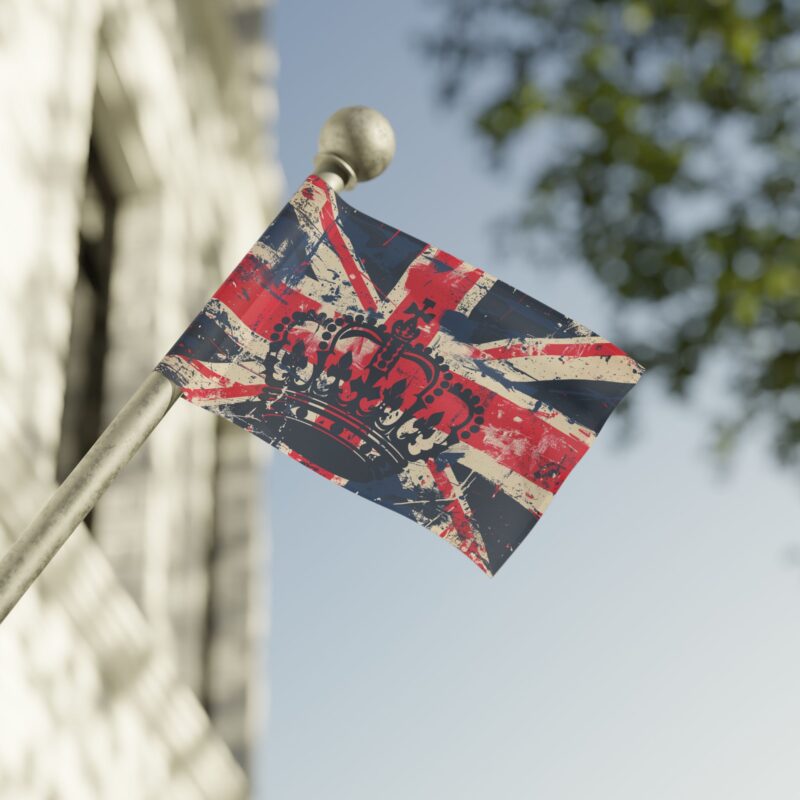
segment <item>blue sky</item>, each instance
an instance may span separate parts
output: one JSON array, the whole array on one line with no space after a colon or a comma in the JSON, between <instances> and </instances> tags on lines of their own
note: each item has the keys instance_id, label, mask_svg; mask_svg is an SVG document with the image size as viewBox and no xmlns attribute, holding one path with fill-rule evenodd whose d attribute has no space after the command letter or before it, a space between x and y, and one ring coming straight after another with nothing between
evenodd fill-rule
<instances>
[{"instance_id":1,"label":"blue sky","mask_svg":"<svg viewBox=\"0 0 800 800\"><path fill-rule=\"evenodd\" d=\"M269 477L272 536L272 626L269 648L270 719L259 762L259 796L273 800L344 797L348 800L505 799L725 800L794 799L800 795L800 571L792 567L786 553L800 542L798 477L773 465L757 429L746 433L744 447L725 471L709 457L708 409L723 401L715 375L700 383L693 402L668 399L657 377L648 375L634 393L636 410L630 432L614 417L564 486L536 529L494 579L488 580L464 557L420 527L333 485L277 453ZM428 17L421 3L354 0L346 4L282 2L274 13L272 35L280 53L278 145L290 192L310 170L321 123L341 105L375 105L391 119L398 138L398 153L387 173L345 197L354 206L484 268L610 338L624 328L605 297L582 275L499 253L490 226L520 199L521 181L510 171L492 172L485 149L471 134L463 113L441 107L435 92L435 70L416 50ZM517 148L518 160L536 157Z\"/></svg>"}]
</instances>

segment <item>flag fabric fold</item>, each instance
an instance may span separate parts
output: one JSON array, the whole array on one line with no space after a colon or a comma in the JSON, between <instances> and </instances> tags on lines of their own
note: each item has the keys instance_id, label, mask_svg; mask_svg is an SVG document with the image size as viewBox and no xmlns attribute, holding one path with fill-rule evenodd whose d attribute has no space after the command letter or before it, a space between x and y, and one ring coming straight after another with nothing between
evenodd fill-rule
<instances>
[{"instance_id":1,"label":"flag fabric fold","mask_svg":"<svg viewBox=\"0 0 800 800\"><path fill-rule=\"evenodd\" d=\"M156 368L181 388L183 397L234 422L337 484L420 523L461 550L482 570L493 575L532 529L571 470L590 447L609 415L640 377L644 369L609 341L472 265L363 214L346 204L318 176L310 176Z\"/></svg>"}]
</instances>

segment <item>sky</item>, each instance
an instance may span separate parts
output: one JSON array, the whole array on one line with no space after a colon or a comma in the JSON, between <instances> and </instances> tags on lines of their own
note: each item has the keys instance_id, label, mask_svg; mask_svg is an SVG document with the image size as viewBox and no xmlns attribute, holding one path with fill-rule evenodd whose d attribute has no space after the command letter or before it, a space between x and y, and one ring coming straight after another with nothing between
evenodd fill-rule
<instances>
[{"instance_id":1,"label":"sky","mask_svg":"<svg viewBox=\"0 0 800 800\"><path fill-rule=\"evenodd\" d=\"M670 399L657 375L647 375L634 391L631 424L613 416L534 530L496 577L489 579L454 549L412 522L337 487L276 452L267 480L271 513L271 627L268 649L269 719L257 766L257 796L274 800L409 800L528 800L709 800L795 799L800 795L800 571L789 556L800 544L798 476L776 467L755 425L727 468L709 455L711 411L725 399L717 375L704 375L690 400ZM421 57L418 44L431 18L420 1L353 0L343 4L283 1L273 13L271 35L280 55L278 148L290 194L311 170L320 125L339 106L374 105L392 121L398 141L397 157L385 174L345 195L351 205L483 268L612 339L626 324L587 276L504 253L491 229L505 210L519 205L522 182L509 168L497 172L461 110L443 107L437 98L435 65Z\"/></svg>"}]
</instances>

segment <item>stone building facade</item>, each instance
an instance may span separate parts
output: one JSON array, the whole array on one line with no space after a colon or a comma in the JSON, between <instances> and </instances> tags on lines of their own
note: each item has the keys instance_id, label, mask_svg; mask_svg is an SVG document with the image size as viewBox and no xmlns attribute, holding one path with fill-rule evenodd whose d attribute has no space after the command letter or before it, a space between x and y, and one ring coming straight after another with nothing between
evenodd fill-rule
<instances>
[{"instance_id":1,"label":"stone building facade","mask_svg":"<svg viewBox=\"0 0 800 800\"><path fill-rule=\"evenodd\" d=\"M273 55L264 32L265 0L4 0L0 5L0 236L0 288L4 302L0 374L0 548L6 548L125 401L272 217L283 185L268 135L275 108ZM87 520L0 628L0 797L12 800L148 798L240 798L248 795L251 745L266 703L259 655L266 632L264 449L251 436L181 402L168 415Z\"/></svg>"}]
</instances>

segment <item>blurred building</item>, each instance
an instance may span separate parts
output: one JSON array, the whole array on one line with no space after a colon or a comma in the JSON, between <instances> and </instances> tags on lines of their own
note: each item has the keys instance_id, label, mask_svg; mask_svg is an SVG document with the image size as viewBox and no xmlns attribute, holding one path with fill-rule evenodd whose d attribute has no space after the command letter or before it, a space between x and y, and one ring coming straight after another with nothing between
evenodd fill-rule
<instances>
[{"instance_id":1,"label":"blurred building","mask_svg":"<svg viewBox=\"0 0 800 800\"><path fill-rule=\"evenodd\" d=\"M0 5L0 232L0 284L4 303L0 377L0 547L6 548L134 390L271 218L282 184L268 134L276 106L272 82L274 58L264 36L264 0L4 0ZM178 404L0 629L0 797L5 799L234 798L248 796L249 758L264 698L263 675L257 659L265 633L263 460L268 450L243 432L187 404Z\"/></svg>"}]
</instances>

